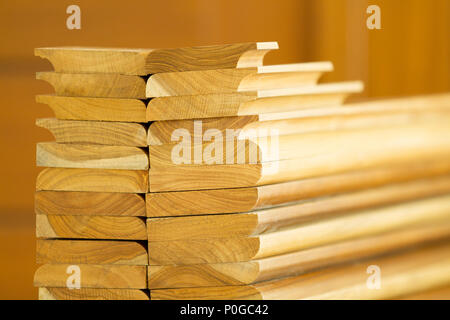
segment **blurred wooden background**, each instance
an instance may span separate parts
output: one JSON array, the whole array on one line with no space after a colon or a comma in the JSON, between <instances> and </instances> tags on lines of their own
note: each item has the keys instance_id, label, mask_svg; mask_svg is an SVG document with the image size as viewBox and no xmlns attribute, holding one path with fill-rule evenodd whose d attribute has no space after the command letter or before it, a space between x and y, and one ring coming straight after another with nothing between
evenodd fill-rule
<instances>
[{"instance_id":1,"label":"blurred wooden background","mask_svg":"<svg viewBox=\"0 0 450 320\"><path fill-rule=\"evenodd\" d=\"M371 0L370 4L380 5L382 30L367 30L366 25L368 0L159 0L132 0L127 2L108 0L84 1L48 0L1 0L0 5L0 88L1 92L0 133L2 152L0 171L0 299L35 299L38 291L31 285L35 268L33 199L35 178L40 169L35 168L35 142L52 140L50 134L34 126L35 118L53 116L47 107L34 102L34 94L51 92L51 87L34 79L34 72L51 69L47 62L33 56L33 47L75 45L127 47L174 47L252 41L279 41L280 50L267 56L266 63L288 63L302 61L332 60L337 71L325 77L323 81L335 81L361 79L366 82L366 90L359 98L393 96L450 91L450 0ZM66 7L76 3L82 8L82 30L66 30Z\"/></svg>"}]
</instances>

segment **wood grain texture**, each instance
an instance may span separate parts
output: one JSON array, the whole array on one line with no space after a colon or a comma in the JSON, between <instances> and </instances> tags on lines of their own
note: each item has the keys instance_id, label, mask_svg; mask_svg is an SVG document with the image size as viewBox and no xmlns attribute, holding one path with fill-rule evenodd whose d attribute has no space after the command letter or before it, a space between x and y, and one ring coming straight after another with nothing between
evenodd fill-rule
<instances>
[{"instance_id":1,"label":"wood grain texture","mask_svg":"<svg viewBox=\"0 0 450 320\"><path fill-rule=\"evenodd\" d=\"M149 289L217 286L250 284L303 274L315 271L323 268L386 254L412 247L417 247L427 243L449 239L450 233L450 224L435 223L437 224L419 226L373 236L350 240L276 256L244 262L209 264L148 266L148 285Z\"/></svg>"},{"instance_id":2,"label":"wood grain texture","mask_svg":"<svg viewBox=\"0 0 450 320\"><path fill-rule=\"evenodd\" d=\"M142 290L130 289L108 289L100 288L102 289L88 288L81 288L77 290L71 290L67 288L57 288L41 287L39 290L39 300L120 300L149 300L149 296L146 292Z\"/></svg>"},{"instance_id":3,"label":"wood grain texture","mask_svg":"<svg viewBox=\"0 0 450 320\"><path fill-rule=\"evenodd\" d=\"M35 48L35 55L50 60L56 72L80 73L116 73L134 75L144 75L165 72L176 72L190 70L201 70L223 68L248 67L254 67L262 65L263 56L269 51L278 49L278 44L274 42L250 42L230 44L166 49L136 49L69 47Z\"/></svg>"},{"instance_id":4,"label":"wood grain texture","mask_svg":"<svg viewBox=\"0 0 450 320\"><path fill-rule=\"evenodd\" d=\"M428 123L441 123L448 122L450 117L450 112L437 111L432 109L424 112L402 112L357 114L349 114L314 117L295 118L287 119L263 121L257 120L261 117L254 116L232 117L190 121L160 121L152 123L150 127L147 141L148 145L152 146L168 144L175 144L179 141L172 136L175 129L185 129L191 135L191 145L197 139L204 139L203 133L212 128L219 131L225 139L229 139L227 135L227 130L231 129L235 130L235 134L232 138L242 140L251 135L255 136L259 138L266 137L272 132L278 132L280 136L285 135L295 135L329 131L350 130L357 130L373 128L404 126L413 124ZM213 123L217 128L211 127Z\"/></svg>"},{"instance_id":5,"label":"wood grain texture","mask_svg":"<svg viewBox=\"0 0 450 320\"><path fill-rule=\"evenodd\" d=\"M142 170L149 169L149 161L147 153L144 150L137 147L119 146L85 145L87 144L67 144L51 142L42 142L37 144L36 153L36 165L43 167L78 168L107 169Z\"/></svg>"},{"instance_id":6,"label":"wood grain texture","mask_svg":"<svg viewBox=\"0 0 450 320\"><path fill-rule=\"evenodd\" d=\"M68 215L121 216L146 216L145 200L141 195L130 193L116 193L94 192L76 192L54 191L37 191L35 194L35 213L49 215Z\"/></svg>"},{"instance_id":7,"label":"wood grain texture","mask_svg":"<svg viewBox=\"0 0 450 320\"><path fill-rule=\"evenodd\" d=\"M295 147L296 158L279 161L267 162L259 164L237 164L209 165L205 166L193 164L187 164L150 169L150 191L155 192L247 187L277 183L338 173L353 170L357 170L384 165L391 165L421 159L444 156L450 152L450 131L446 125L439 125L425 124L391 128L386 128L332 132L324 132L302 135L301 140Z\"/></svg>"},{"instance_id":8,"label":"wood grain texture","mask_svg":"<svg viewBox=\"0 0 450 320\"><path fill-rule=\"evenodd\" d=\"M132 123L111 122L89 121L79 121L61 120L54 118L42 118L36 120L36 125L46 129L54 136L57 143L90 144L99 145L120 146L143 147L147 146L147 130L142 124Z\"/></svg>"},{"instance_id":9,"label":"wood grain texture","mask_svg":"<svg viewBox=\"0 0 450 320\"><path fill-rule=\"evenodd\" d=\"M386 185L392 183L406 182L415 179L420 179L442 175L450 174L450 162L445 159L439 161L431 160L417 163L406 163L402 165L376 168L368 170L355 171L315 178L256 187L228 189L150 193L146 194L146 211L148 217L180 216L204 214L219 214L251 211L291 202L348 192L352 192Z\"/></svg>"},{"instance_id":10,"label":"wood grain texture","mask_svg":"<svg viewBox=\"0 0 450 320\"><path fill-rule=\"evenodd\" d=\"M71 97L51 95L36 95L36 103L46 104L51 108L54 113L56 118L60 119L71 120L109 121L126 122L146 122L146 105L144 101L136 99L93 98L89 97Z\"/></svg>"},{"instance_id":11,"label":"wood grain texture","mask_svg":"<svg viewBox=\"0 0 450 320\"><path fill-rule=\"evenodd\" d=\"M110 265L102 265L80 264L80 284L81 288L95 288L118 289L144 289L147 287L146 282L146 266ZM37 269L34 276L34 285L37 287L55 287L66 288L68 279L72 272L66 272L71 265L67 264L44 264Z\"/></svg>"},{"instance_id":12,"label":"wood grain texture","mask_svg":"<svg viewBox=\"0 0 450 320\"><path fill-rule=\"evenodd\" d=\"M264 282L252 285L212 287L208 288L187 288L151 290L151 299L217 299L221 300L236 299L261 299L265 300L278 299L384 299L393 298L411 293L442 287L450 283L450 245L442 244L411 252L368 260L345 266L333 268L298 276L283 279ZM381 268L382 276L382 287L378 290L369 289L366 284L368 276L366 270L369 265L376 265Z\"/></svg>"},{"instance_id":13,"label":"wood grain texture","mask_svg":"<svg viewBox=\"0 0 450 320\"><path fill-rule=\"evenodd\" d=\"M144 193L148 192L148 171L134 170L119 170L97 169L80 169L58 168L47 168L39 173L36 183L36 190L68 191L95 192L108 192L131 193Z\"/></svg>"},{"instance_id":14,"label":"wood grain texture","mask_svg":"<svg viewBox=\"0 0 450 320\"><path fill-rule=\"evenodd\" d=\"M38 72L35 79L47 81L54 89L56 94L60 96L87 97L121 98L140 99L145 99L145 88L146 82L144 78L137 76L113 74L81 74L67 73L45 72Z\"/></svg>"},{"instance_id":15,"label":"wood grain texture","mask_svg":"<svg viewBox=\"0 0 450 320\"><path fill-rule=\"evenodd\" d=\"M321 62L317 63L295 64L288 65L270 66L263 66L255 68L229 69L224 69L163 73L153 75L148 79L146 89L146 97L157 97L192 95L216 93L229 93L290 88L295 88L299 86L316 84L322 74L332 70L332 64L328 62Z\"/></svg>"},{"instance_id":16,"label":"wood grain texture","mask_svg":"<svg viewBox=\"0 0 450 320\"><path fill-rule=\"evenodd\" d=\"M419 292L404 296L397 299L406 300L450 300L450 286L445 286L447 287L439 288L422 292Z\"/></svg>"},{"instance_id":17,"label":"wood grain texture","mask_svg":"<svg viewBox=\"0 0 450 320\"><path fill-rule=\"evenodd\" d=\"M121 265L148 265L148 256L146 248L140 243L133 241L107 241L85 240L42 240L38 239L36 249L36 263L41 264L98 264Z\"/></svg>"},{"instance_id":18,"label":"wood grain texture","mask_svg":"<svg viewBox=\"0 0 450 320\"><path fill-rule=\"evenodd\" d=\"M145 221L138 217L124 217L102 216L81 216L59 215L36 215L36 236L39 238L53 238L84 239L107 239L130 240L147 240L147 235Z\"/></svg>"},{"instance_id":19,"label":"wood grain texture","mask_svg":"<svg viewBox=\"0 0 450 320\"><path fill-rule=\"evenodd\" d=\"M167 241L189 239L201 239L234 237L258 235L276 231L282 228L306 223L326 218L331 218L354 211L372 207L396 203L450 193L450 176L392 185L329 197L319 198L283 206L263 210L237 214L199 215L185 217L147 218L148 241Z\"/></svg>"},{"instance_id":20,"label":"wood grain texture","mask_svg":"<svg viewBox=\"0 0 450 320\"><path fill-rule=\"evenodd\" d=\"M427 223L448 221L450 217L450 195L438 197L378 208L359 211L346 215L331 218L283 229L278 231L250 237L239 237L200 239L169 241L148 241L149 261L150 265L217 263L246 261L278 255L327 244L361 237L374 235L403 228Z\"/></svg>"}]
</instances>

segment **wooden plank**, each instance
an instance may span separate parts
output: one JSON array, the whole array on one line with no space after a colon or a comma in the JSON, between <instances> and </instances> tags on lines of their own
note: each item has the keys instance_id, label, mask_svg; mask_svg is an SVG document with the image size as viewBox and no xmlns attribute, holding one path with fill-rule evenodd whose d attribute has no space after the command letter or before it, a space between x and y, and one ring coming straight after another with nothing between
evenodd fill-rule
<instances>
[{"instance_id":1,"label":"wooden plank","mask_svg":"<svg viewBox=\"0 0 450 320\"><path fill-rule=\"evenodd\" d=\"M108 289L100 288L102 289L90 288L81 288L76 290L72 290L67 288L57 288L41 287L39 290L39 300L149 300L149 296L146 292L142 290L130 289Z\"/></svg>"},{"instance_id":2,"label":"wooden plank","mask_svg":"<svg viewBox=\"0 0 450 320\"><path fill-rule=\"evenodd\" d=\"M157 300L162 299L217 299L221 300L238 299L262 299L267 300L280 299L388 299L415 292L441 287L450 284L450 245L444 244L392 256L377 258L352 264L347 266L338 267L303 275L278 280L263 282L252 285L212 287L208 288L187 288L151 290L151 299ZM372 265L378 266L381 270L381 288L377 290L370 289L367 285L368 276L367 268Z\"/></svg>"},{"instance_id":3,"label":"wooden plank","mask_svg":"<svg viewBox=\"0 0 450 320\"><path fill-rule=\"evenodd\" d=\"M99 216L103 215L108 216L146 216L145 200L140 194L126 193L87 192L44 191L37 191L35 194L35 214L62 215L90 215Z\"/></svg>"},{"instance_id":4,"label":"wooden plank","mask_svg":"<svg viewBox=\"0 0 450 320\"><path fill-rule=\"evenodd\" d=\"M216 214L252 211L286 203L319 197L383 186L392 183L396 183L437 176L450 173L450 162L445 159L439 161L434 160L416 163L407 163L397 166L383 167L360 171L355 171L315 178L255 187L228 189L150 193L146 194L146 211L148 217L163 217L205 214Z\"/></svg>"},{"instance_id":5,"label":"wooden plank","mask_svg":"<svg viewBox=\"0 0 450 320\"><path fill-rule=\"evenodd\" d=\"M144 170L149 168L149 161L147 153L142 149L137 147L119 146L88 145L84 144L66 144L51 142L42 142L37 144L36 153L36 166L47 167L76 168L109 169Z\"/></svg>"},{"instance_id":6,"label":"wooden plank","mask_svg":"<svg viewBox=\"0 0 450 320\"><path fill-rule=\"evenodd\" d=\"M146 266L112 265L101 265L81 264L76 266L80 268L80 286L83 288L95 288L118 289L144 289L147 287L146 282ZM72 272L66 272L71 265L65 264L44 264L37 269L34 276L34 285L37 287L55 287L66 288L68 279Z\"/></svg>"},{"instance_id":7,"label":"wooden plank","mask_svg":"<svg viewBox=\"0 0 450 320\"><path fill-rule=\"evenodd\" d=\"M36 79L48 82L54 89L56 94L60 96L87 97L119 98L140 99L146 99L145 90L146 82L144 78L137 76L113 74L83 74L67 73L45 72L36 72Z\"/></svg>"},{"instance_id":8,"label":"wooden plank","mask_svg":"<svg viewBox=\"0 0 450 320\"><path fill-rule=\"evenodd\" d=\"M72 120L110 121L127 122L146 122L146 105L144 101L136 99L93 98L89 97L73 97L50 95L36 95L36 102L46 104L53 110L55 117L59 119Z\"/></svg>"},{"instance_id":9,"label":"wooden plank","mask_svg":"<svg viewBox=\"0 0 450 320\"><path fill-rule=\"evenodd\" d=\"M450 224L437 223L432 225L423 225L369 237L360 238L317 247L292 253L275 256L262 259L243 262L209 264L148 266L148 285L150 289L218 286L250 284L313 272L323 268L361 260L376 256L383 255L408 248L420 246L424 244L450 238Z\"/></svg>"},{"instance_id":10,"label":"wooden plank","mask_svg":"<svg viewBox=\"0 0 450 320\"><path fill-rule=\"evenodd\" d=\"M91 169L48 168L39 173L36 183L36 190L68 191L107 192L132 193L144 193L148 192L148 171L134 170Z\"/></svg>"},{"instance_id":11,"label":"wooden plank","mask_svg":"<svg viewBox=\"0 0 450 320\"><path fill-rule=\"evenodd\" d=\"M189 239L201 239L252 236L273 232L286 227L302 224L326 218L331 218L354 211L372 207L391 204L450 193L450 175L433 179L415 181L406 183L392 185L329 197L319 198L274 208L245 213L235 214L199 215L185 217L147 218L148 241L167 241Z\"/></svg>"},{"instance_id":12,"label":"wooden plank","mask_svg":"<svg viewBox=\"0 0 450 320\"><path fill-rule=\"evenodd\" d=\"M138 217L124 217L102 216L81 216L59 215L36 215L36 236L39 238L56 238L79 239L107 239L130 240L147 240L147 235L145 221Z\"/></svg>"},{"instance_id":13,"label":"wooden plank","mask_svg":"<svg viewBox=\"0 0 450 320\"><path fill-rule=\"evenodd\" d=\"M422 292L418 292L408 295L404 296L398 299L405 300L450 300L450 286L445 286L447 287L439 288Z\"/></svg>"},{"instance_id":14,"label":"wooden plank","mask_svg":"<svg viewBox=\"0 0 450 320\"><path fill-rule=\"evenodd\" d=\"M38 239L36 249L36 262L39 264L97 264L123 265L148 265L148 256L146 248L140 243L133 241L107 241L85 240L46 240Z\"/></svg>"},{"instance_id":15,"label":"wooden plank","mask_svg":"<svg viewBox=\"0 0 450 320\"><path fill-rule=\"evenodd\" d=\"M421 108L401 108L389 110L382 108L362 108L346 106L339 107L329 110L331 114L319 116L302 117L262 121L263 114L260 115L204 119L200 120L158 121L151 124L148 133L147 145L173 144L179 142L171 136L175 130L185 129L192 139L203 139L205 132L211 129L218 130L226 140L228 130L233 129L237 139L243 139L251 133L255 134L259 137L263 137L276 130L280 135L301 134L325 131L347 130L402 126L415 123L438 122L448 121L450 110L450 102L447 107L439 105L433 106L425 105ZM291 114L291 111L280 115ZM299 116L294 111L293 116ZM332 114L334 110L337 114Z\"/></svg>"},{"instance_id":16,"label":"wooden plank","mask_svg":"<svg viewBox=\"0 0 450 320\"><path fill-rule=\"evenodd\" d=\"M46 129L54 136L57 143L90 144L100 145L121 146L142 147L147 146L147 130L142 124L132 123L93 121L79 121L61 120L54 118L42 118L36 120L36 125Z\"/></svg>"},{"instance_id":17,"label":"wooden plank","mask_svg":"<svg viewBox=\"0 0 450 320\"><path fill-rule=\"evenodd\" d=\"M262 65L263 56L269 51L278 49L278 42L250 42L242 43L166 49L136 49L69 47L35 48L35 55L50 60L56 72L80 73L118 73L132 75L145 75L164 72L175 72L191 70L202 70L224 68L247 67L254 67Z\"/></svg>"},{"instance_id":18,"label":"wooden plank","mask_svg":"<svg viewBox=\"0 0 450 320\"><path fill-rule=\"evenodd\" d=\"M450 195L438 197L384 207L359 211L347 215L335 217L288 228L256 236L183 240L171 241L148 241L149 261L150 265L217 263L246 261L278 255L318 246L365 236L369 236L400 229L410 226L418 225L427 223L448 221L450 217Z\"/></svg>"},{"instance_id":19,"label":"wooden plank","mask_svg":"<svg viewBox=\"0 0 450 320\"><path fill-rule=\"evenodd\" d=\"M261 90L287 89L290 91L299 86L316 84L321 75L325 72L332 71L333 67L330 62L319 62L315 63L296 64L273 66L263 66L255 68L229 69L222 69L195 71L175 72L161 73L150 76L147 82L146 89L146 96L150 98L153 97L161 97L218 93L251 92ZM273 93L269 93L270 96L277 95Z\"/></svg>"},{"instance_id":20,"label":"wooden plank","mask_svg":"<svg viewBox=\"0 0 450 320\"><path fill-rule=\"evenodd\" d=\"M296 144L295 159L291 159L255 164L198 165L194 163L203 156L191 159L191 164L150 168L150 192L194 190L246 187L277 183L338 173L353 170L357 170L384 165L392 165L408 161L442 156L450 151L450 131L447 126L438 126L430 124L423 125L350 131L328 132L314 133L303 135L301 141Z\"/></svg>"}]
</instances>

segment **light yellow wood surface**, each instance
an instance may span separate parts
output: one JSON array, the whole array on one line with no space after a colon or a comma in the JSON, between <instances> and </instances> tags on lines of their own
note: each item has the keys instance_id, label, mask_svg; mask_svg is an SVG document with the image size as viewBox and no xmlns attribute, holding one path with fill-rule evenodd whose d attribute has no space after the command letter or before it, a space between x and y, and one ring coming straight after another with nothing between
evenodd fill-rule
<instances>
[{"instance_id":1,"label":"light yellow wood surface","mask_svg":"<svg viewBox=\"0 0 450 320\"><path fill-rule=\"evenodd\" d=\"M450 111L450 94L439 94L434 95L371 101L357 104L347 104L343 106L332 107L310 108L301 111L299 104L295 106L297 111L272 113L248 116L202 119L199 134L194 129L194 120L157 121L151 124L148 135L148 144L153 145L174 143L170 137L175 129L186 129L193 139L203 135L208 129L216 129L222 132L222 136L226 138L225 129L241 130L242 135L249 130L260 130L259 136L268 129L276 129L281 135L288 134L305 133L329 130L357 129L373 127L402 125L413 122L421 121L425 122L439 120L440 115L446 120ZM171 97L154 99L182 99L185 97Z\"/></svg>"},{"instance_id":2,"label":"light yellow wood surface","mask_svg":"<svg viewBox=\"0 0 450 320\"><path fill-rule=\"evenodd\" d=\"M112 74L83 74L67 73L45 72L36 72L36 79L46 81L53 87L56 94L60 96L85 97L121 98L138 99L146 99L145 90L146 82L144 78L139 76Z\"/></svg>"},{"instance_id":3,"label":"light yellow wood surface","mask_svg":"<svg viewBox=\"0 0 450 320\"><path fill-rule=\"evenodd\" d=\"M305 275L259 283L254 285L214 287L208 288L188 288L151 290L151 299L218 299L222 300L235 299L261 299L265 300L282 299L388 299L416 292L434 289L450 284L450 245L445 244L392 256L377 258L352 264L352 265L327 269ZM369 288L366 283L371 274L367 274L367 268L372 265L377 266L381 269L381 286L379 290Z\"/></svg>"},{"instance_id":4,"label":"light yellow wood surface","mask_svg":"<svg viewBox=\"0 0 450 320\"><path fill-rule=\"evenodd\" d=\"M279 230L278 231L250 237L207 238L187 240L148 242L149 261L150 265L215 263L230 262L237 262L263 258L292 252L313 247L365 236L369 236L422 224L450 221L450 195L415 201L384 207L359 211L347 215L335 217Z\"/></svg>"},{"instance_id":5,"label":"light yellow wood surface","mask_svg":"<svg viewBox=\"0 0 450 320\"><path fill-rule=\"evenodd\" d=\"M83 288L95 288L118 289L144 289L147 287L146 280L146 266L110 265L79 264L80 272L80 286ZM72 265L66 264L44 264L37 269L34 276L34 285L37 287L54 287L67 288L67 281L71 274L67 272L68 268Z\"/></svg>"},{"instance_id":6,"label":"light yellow wood surface","mask_svg":"<svg viewBox=\"0 0 450 320\"><path fill-rule=\"evenodd\" d=\"M200 215L185 217L147 218L148 241L165 241L189 239L224 238L246 236L251 236L273 232L285 227L297 225L326 218L331 218L354 211L372 207L396 203L449 193L450 193L450 175L433 179L415 181L407 183L392 185L329 197L315 199L278 207L246 213L234 214Z\"/></svg>"},{"instance_id":7,"label":"light yellow wood surface","mask_svg":"<svg viewBox=\"0 0 450 320\"><path fill-rule=\"evenodd\" d=\"M217 214L251 211L285 203L325 196L377 187L393 183L403 182L446 174L450 173L450 161L443 159L439 161L433 160L414 163L407 163L395 166L383 167L359 171L352 171L340 174L256 187L192 191L150 193L146 195L146 210L149 217L179 216L205 214Z\"/></svg>"},{"instance_id":8,"label":"light yellow wood surface","mask_svg":"<svg viewBox=\"0 0 450 320\"><path fill-rule=\"evenodd\" d=\"M142 290L132 289L109 289L81 288L77 290L73 290L66 288L50 288L40 287L39 290L39 300L149 300L149 296L146 292Z\"/></svg>"},{"instance_id":9,"label":"light yellow wood surface","mask_svg":"<svg viewBox=\"0 0 450 320\"><path fill-rule=\"evenodd\" d=\"M39 264L94 264L127 265L148 265L148 256L146 248L140 243L133 241L114 241L78 240L46 240L38 239L36 249L36 262Z\"/></svg>"},{"instance_id":10,"label":"light yellow wood surface","mask_svg":"<svg viewBox=\"0 0 450 320\"><path fill-rule=\"evenodd\" d=\"M216 93L225 93L246 92L289 88L289 89L304 85L314 85L323 73L331 71L333 67L331 63L327 62L320 62L316 63L296 64L273 66L264 66L255 68L225 69L161 73L150 76L147 82L146 89L146 97L156 97L173 96L194 95Z\"/></svg>"},{"instance_id":11,"label":"light yellow wood surface","mask_svg":"<svg viewBox=\"0 0 450 320\"><path fill-rule=\"evenodd\" d=\"M35 194L35 214L62 215L68 215L121 216L146 216L146 211L144 197L138 194L128 193L82 192L55 191L37 191Z\"/></svg>"},{"instance_id":12,"label":"light yellow wood surface","mask_svg":"<svg viewBox=\"0 0 450 320\"><path fill-rule=\"evenodd\" d=\"M313 133L306 135L302 135L300 140L295 146L295 159L253 164L195 165L195 159L191 159L193 164L150 168L150 192L194 190L257 186L295 180L384 165L391 165L419 159L434 158L450 153L450 131L448 126L427 124L402 127L347 131Z\"/></svg>"},{"instance_id":13,"label":"light yellow wood surface","mask_svg":"<svg viewBox=\"0 0 450 320\"><path fill-rule=\"evenodd\" d=\"M66 144L51 142L42 142L37 144L36 153L36 165L42 167L80 168L105 169L146 170L149 166L149 161L147 153L144 150L137 147L119 146L88 145L84 144Z\"/></svg>"},{"instance_id":14,"label":"light yellow wood surface","mask_svg":"<svg viewBox=\"0 0 450 320\"><path fill-rule=\"evenodd\" d=\"M419 292L409 295L404 296L398 299L405 300L450 300L450 286L446 286L446 287L430 290L423 292Z\"/></svg>"},{"instance_id":15,"label":"light yellow wood surface","mask_svg":"<svg viewBox=\"0 0 450 320\"><path fill-rule=\"evenodd\" d=\"M57 143L90 144L101 145L142 147L147 146L147 131L144 125L135 123L106 122L94 121L79 121L61 120L54 118L42 118L36 120L36 125L49 130L54 137Z\"/></svg>"},{"instance_id":16,"label":"light yellow wood surface","mask_svg":"<svg viewBox=\"0 0 450 320\"><path fill-rule=\"evenodd\" d=\"M56 238L79 239L107 239L130 240L147 240L147 235L145 221L138 217L124 217L102 216L81 216L59 215L36 215L36 236L39 238Z\"/></svg>"},{"instance_id":17,"label":"light yellow wood surface","mask_svg":"<svg viewBox=\"0 0 450 320\"><path fill-rule=\"evenodd\" d=\"M322 268L360 260L379 255L383 255L408 248L416 248L426 243L450 238L450 224L435 223L437 224L419 226L373 236L344 241L291 253L262 259L243 262L210 264L180 265L148 266L148 285L149 289L191 287L202 287L249 284L312 272Z\"/></svg>"},{"instance_id":18,"label":"light yellow wood surface","mask_svg":"<svg viewBox=\"0 0 450 320\"><path fill-rule=\"evenodd\" d=\"M103 121L132 122L146 122L146 105L144 101L136 99L126 99L79 97L74 97L50 95L36 95L36 103L46 104L51 108L54 113L56 118L67 120L80 120Z\"/></svg>"},{"instance_id":19,"label":"light yellow wood surface","mask_svg":"<svg viewBox=\"0 0 450 320\"><path fill-rule=\"evenodd\" d=\"M165 72L174 72L190 70L199 70L223 68L248 67L254 67L262 65L263 56L269 51L278 49L278 42L250 42L232 44L166 49L143 49L76 47L35 48L35 55L50 60L56 72L81 73L117 73L135 75L144 75Z\"/></svg>"},{"instance_id":20,"label":"light yellow wood surface","mask_svg":"<svg viewBox=\"0 0 450 320\"><path fill-rule=\"evenodd\" d=\"M132 193L144 193L148 192L148 170L123 170L101 169L80 169L58 168L47 168L39 173L36 183L36 190L68 191L107 192Z\"/></svg>"}]
</instances>

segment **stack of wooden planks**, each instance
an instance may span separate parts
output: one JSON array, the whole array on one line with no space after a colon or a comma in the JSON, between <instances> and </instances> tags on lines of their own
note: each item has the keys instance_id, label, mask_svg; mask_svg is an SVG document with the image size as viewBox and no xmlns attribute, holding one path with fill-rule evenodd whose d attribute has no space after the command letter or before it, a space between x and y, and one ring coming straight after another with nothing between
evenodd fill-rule
<instances>
[{"instance_id":1,"label":"stack of wooden planks","mask_svg":"<svg viewBox=\"0 0 450 320\"><path fill-rule=\"evenodd\" d=\"M262 63L265 53L278 48L275 41L172 49L40 48L35 54L52 62L55 72L39 72L36 76L54 86L55 95L39 95L36 101L50 105L56 118L37 120L37 125L49 130L56 140L37 144L37 165L45 168L37 177L36 196L37 263L41 264L34 277L42 299L252 299L353 298L374 299L399 298L450 286L450 94L344 104L346 97L363 89L361 82L317 83L322 74L334 70L331 62L319 62L266 66ZM374 288L368 284L369 270L381 270L381 286Z\"/></svg>"}]
</instances>

